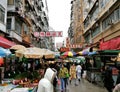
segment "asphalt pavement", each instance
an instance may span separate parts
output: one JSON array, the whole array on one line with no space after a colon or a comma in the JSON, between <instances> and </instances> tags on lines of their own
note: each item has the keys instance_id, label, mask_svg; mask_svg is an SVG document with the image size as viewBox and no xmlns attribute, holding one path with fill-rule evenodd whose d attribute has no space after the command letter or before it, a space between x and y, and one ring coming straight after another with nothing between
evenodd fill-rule
<instances>
[{"instance_id":1,"label":"asphalt pavement","mask_svg":"<svg viewBox=\"0 0 120 92\"><path fill-rule=\"evenodd\" d=\"M69 82L69 85L68 85L66 90L62 92L107 92L105 88L103 87L101 87L95 84L91 83L88 81L84 79L83 79L79 82L81 83L77 82L78 85L76 86L74 81L72 81L71 85ZM59 87L57 91L57 92L61 92Z\"/></svg>"}]
</instances>

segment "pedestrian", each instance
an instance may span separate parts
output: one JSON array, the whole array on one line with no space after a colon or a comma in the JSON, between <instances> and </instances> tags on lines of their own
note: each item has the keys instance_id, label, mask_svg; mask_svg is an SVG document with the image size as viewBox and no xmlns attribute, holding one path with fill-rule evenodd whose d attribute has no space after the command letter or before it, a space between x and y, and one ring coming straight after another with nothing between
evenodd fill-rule
<instances>
[{"instance_id":1,"label":"pedestrian","mask_svg":"<svg viewBox=\"0 0 120 92\"><path fill-rule=\"evenodd\" d=\"M80 83L81 78L81 74L82 68L80 64L79 63L76 67L77 78Z\"/></svg>"},{"instance_id":2,"label":"pedestrian","mask_svg":"<svg viewBox=\"0 0 120 92\"><path fill-rule=\"evenodd\" d=\"M64 66L65 67L67 68L66 77L64 78L65 84L65 88L66 86L67 85L68 85L69 73L69 69L67 65L67 63L65 63Z\"/></svg>"},{"instance_id":3,"label":"pedestrian","mask_svg":"<svg viewBox=\"0 0 120 92\"><path fill-rule=\"evenodd\" d=\"M120 83L120 71L118 71L117 82L116 80L116 85Z\"/></svg>"},{"instance_id":4,"label":"pedestrian","mask_svg":"<svg viewBox=\"0 0 120 92\"><path fill-rule=\"evenodd\" d=\"M66 75L68 74L68 70L64 65L63 63L62 65L59 72L59 76L61 83L61 92L62 92L66 89L67 83Z\"/></svg>"},{"instance_id":5,"label":"pedestrian","mask_svg":"<svg viewBox=\"0 0 120 92\"><path fill-rule=\"evenodd\" d=\"M54 92L53 81L56 75L56 73L53 69L52 71L52 68L47 68L44 76L39 82L37 92Z\"/></svg>"},{"instance_id":6,"label":"pedestrian","mask_svg":"<svg viewBox=\"0 0 120 92\"><path fill-rule=\"evenodd\" d=\"M71 67L70 65L70 72L69 70L70 76L69 81L70 79L70 83L71 85L71 81L74 80L75 82L75 87L77 85L76 82L76 67L74 63L73 63Z\"/></svg>"},{"instance_id":7,"label":"pedestrian","mask_svg":"<svg viewBox=\"0 0 120 92\"><path fill-rule=\"evenodd\" d=\"M118 74L116 84L115 89L114 87L113 92L119 92L120 90L120 71L118 71Z\"/></svg>"},{"instance_id":8,"label":"pedestrian","mask_svg":"<svg viewBox=\"0 0 120 92\"><path fill-rule=\"evenodd\" d=\"M112 77L112 71L109 66L105 66L104 76L104 80L103 80L105 88L106 88L108 92L112 92L113 87L114 85L114 81Z\"/></svg>"}]
</instances>

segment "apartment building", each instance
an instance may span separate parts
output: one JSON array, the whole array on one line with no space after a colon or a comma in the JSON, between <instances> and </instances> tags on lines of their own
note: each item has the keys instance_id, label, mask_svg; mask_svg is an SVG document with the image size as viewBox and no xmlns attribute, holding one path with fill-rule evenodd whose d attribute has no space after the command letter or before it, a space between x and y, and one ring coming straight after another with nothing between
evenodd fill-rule
<instances>
[{"instance_id":1,"label":"apartment building","mask_svg":"<svg viewBox=\"0 0 120 92\"><path fill-rule=\"evenodd\" d=\"M113 49L120 49L120 0L72 0L71 5L72 3L71 12L71 23L68 31L68 35L70 39L70 43L73 44L78 43L82 43L82 48L91 47L96 47L100 49L100 50ZM117 44L112 44L115 43ZM82 37L83 35L83 39Z\"/></svg>"},{"instance_id":2,"label":"apartment building","mask_svg":"<svg viewBox=\"0 0 120 92\"><path fill-rule=\"evenodd\" d=\"M85 42L88 44L86 45L90 47L94 46L92 47L97 47L101 50L111 50L120 49L120 0L96 0L88 11L88 13L84 20L84 34Z\"/></svg>"},{"instance_id":3,"label":"apartment building","mask_svg":"<svg viewBox=\"0 0 120 92\"><path fill-rule=\"evenodd\" d=\"M11 39L17 44L21 44L27 47L34 46L44 48L48 48L49 45L46 45L46 42L50 42L48 40L48 38L44 37L45 38L41 37L36 37L34 36L34 32L49 31L48 14L48 9L46 0L7 0L7 28L6 26L7 30L7 33L9 33L9 39Z\"/></svg>"},{"instance_id":4,"label":"apartment building","mask_svg":"<svg viewBox=\"0 0 120 92\"><path fill-rule=\"evenodd\" d=\"M7 10L7 0L0 0L0 31L7 33L6 32L6 24Z\"/></svg>"},{"instance_id":5,"label":"apartment building","mask_svg":"<svg viewBox=\"0 0 120 92\"><path fill-rule=\"evenodd\" d=\"M68 35L70 39L70 44L79 45L83 45L84 44L83 33L83 29L84 31L83 27L84 29L83 24L83 17L84 19L83 14L83 0L72 0L71 3L72 4L71 7L71 23L68 31Z\"/></svg>"},{"instance_id":6,"label":"apartment building","mask_svg":"<svg viewBox=\"0 0 120 92\"><path fill-rule=\"evenodd\" d=\"M6 38L6 36L10 35L7 33L6 26L7 12L7 0L0 0L0 47L8 48L14 45L14 43Z\"/></svg>"}]
</instances>

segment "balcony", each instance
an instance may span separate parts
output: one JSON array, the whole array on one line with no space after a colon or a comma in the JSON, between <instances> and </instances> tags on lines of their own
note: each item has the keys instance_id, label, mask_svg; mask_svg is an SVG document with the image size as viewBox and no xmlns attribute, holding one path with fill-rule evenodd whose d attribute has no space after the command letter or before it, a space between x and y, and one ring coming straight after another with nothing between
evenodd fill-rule
<instances>
[{"instance_id":1,"label":"balcony","mask_svg":"<svg viewBox=\"0 0 120 92\"><path fill-rule=\"evenodd\" d=\"M34 0L27 0L31 6L34 6Z\"/></svg>"},{"instance_id":2,"label":"balcony","mask_svg":"<svg viewBox=\"0 0 120 92\"><path fill-rule=\"evenodd\" d=\"M22 37L19 35L14 31L9 31L10 35L10 37L16 39L20 42L22 42Z\"/></svg>"},{"instance_id":3,"label":"balcony","mask_svg":"<svg viewBox=\"0 0 120 92\"><path fill-rule=\"evenodd\" d=\"M20 0L16 0L18 1L15 0L15 2L16 3L10 4L8 2L8 6L7 10L9 11L13 11L14 12L20 10L21 10L22 6L22 1Z\"/></svg>"}]
</instances>

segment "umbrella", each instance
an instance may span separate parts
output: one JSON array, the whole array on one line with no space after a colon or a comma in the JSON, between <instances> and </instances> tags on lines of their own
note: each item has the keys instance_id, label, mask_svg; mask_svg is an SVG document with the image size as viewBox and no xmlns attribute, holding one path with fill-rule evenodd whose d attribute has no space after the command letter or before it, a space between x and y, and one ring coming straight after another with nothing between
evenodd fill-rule
<instances>
[{"instance_id":1,"label":"umbrella","mask_svg":"<svg viewBox=\"0 0 120 92\"><path fill-rule=\"evenodd\" d=\"M5 49L1 47L0 48L0 56L3 57L10 55L11 53L9 49Z\"/></svg>"},{"instance_id":2,"label":"umbrella","mask_svg":"<svg viewBox=\"0 0 120 92\"><path fill-rule=\"evenodd\" d=\"M77 53L80 55L88 55L90 53L87 51L81 51Z\"/></svg>"},{"instance_id":3,"label":"umbrella","mask_svg":"<svg viewBox=\"0 0 120 92\"><path fill-rule=\"evenodd\" d=\"M82 54L84 55L88 55L90 53L87 51L83 51Z\"/></svg>"},{"instance_id":4,"label":"umbrella","mask_svg":"<svg viewBox=\"0 0 120 92\"><path fill-rule=\"evenodd\" d=\"M82 55L82 51L81 51L77 53L80 55Z\"/></svg>"},{"instance_id":5,"label":"umbrella","mask_svg":"<svg viewBox=\"0 0 120 92\"><path fill-rule=\"evenodd\" d=\"M77 61L78 59L77 63L85 63L86 59L85 61L85 57L81 56L76 57Z\"/></svg>"},{"instance_id":6,"label":"umbrella","mask_svg":"<svg viewBox=\"0 0 120 92\"><path fill-rule=\"evenodd\" d=\"M53 51L46 49L47 50L43 53L45 58L46 59L51 59L55 58L55 53Z\"/></svg>"},{"instance_id":7,"label":"umbrella","mask_svg":"<svg viewBox=\"0 0 120 92\"><path fill-rule=\"evenodd\" d=\"M76 52L71 51L67 51L67 52L62 53L62 56L69 56L70 57L78 55L76 53Z\"/></svg>"},{"instance_id":8,"label":"umbrella","mask_svg":"<svg viewBox=\"0 0 120 92\"><path fill-rule=\"evenodd\" d=\"M3 57L6 55L5 49L1 47L0 48L0 56Z\"/></svg>"},{"instance_id":9,"label":"umbrella","mask_svg":"<svg viewBox=\"0 0 120 92\"><path fill-rule=\"evenodd\" d=\"M27 58L42 58L44 54L43 55L44 51L44 50L41 49L36 47L29 47L31 48L27 48L22 50L18 50L15 52L16 56L20 57L24 57L23 56Z\"/></svg>"},{"instance_id":10,"label":"umbrella","mask_svg":"<svg viewBox=\"0 0 120 92\"><path fill-rule=\"evenodd\" d=\"M55 53L55 58L60 58L60 54L58 52L56 55Z\"/></svg>"},{"instance_id":11,"label":"umbrella","mask_svg":"<svg viewBox=\"0 0 120 92\"><path fill-rule=\"evenodd\" d=\"M4 59L0 57L0 67L3 63L4 65Z\"/></svg>"},{"instance_id":12,"label":"umbrella","mask_svg":"<svg viewBox=\"0 0 120 92\"><path fill-rule=\"evenodd\" d=\"M89 52L88 55L94 55L98 53L95 51L91 52Z\"/></svg>"},{"instance_id":13,"label":"umbrella","mask_svg":"<svg viewBox=\"0 0 120 92\"><path fill-rule=\"evenodd\" d=\"M15 45L13 46L9 49L18 50L22 50L26 49L26 47L22 45Z\"/></svg>"},{"instance_id":14,"label":"umbrella","mask_svg":"<svg viewBox=\"0 0 120 92\"><path fill-rule=\"evenodd\" d=\"M55 58L60 58L60 52L54 52L55 54Z\"/></svg>"}]
</instances>

